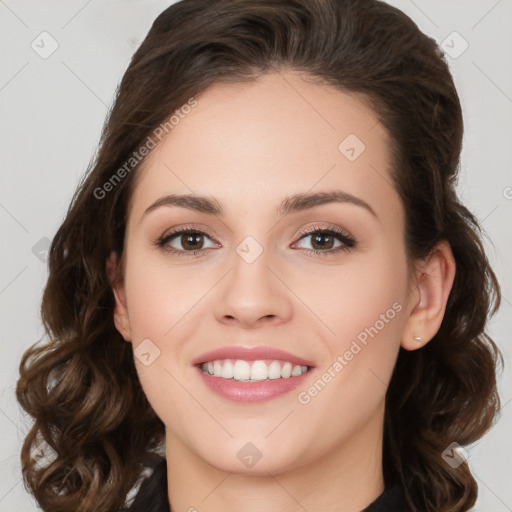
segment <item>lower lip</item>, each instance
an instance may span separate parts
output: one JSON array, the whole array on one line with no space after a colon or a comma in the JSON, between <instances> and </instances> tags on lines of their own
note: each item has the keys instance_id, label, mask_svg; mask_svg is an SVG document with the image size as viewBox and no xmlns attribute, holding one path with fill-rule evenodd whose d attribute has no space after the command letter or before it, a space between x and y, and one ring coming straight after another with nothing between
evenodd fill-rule
<instances>
[{"instance_id":1,"label":"lower lip","mask_svg":"<svg viewBox=\"0 0 512 512\"><path fill-rule=\"evenodd\" d=\"M232 379L227 379L206 374L197 365L196 368L205 384L213 391L224 398L237 402L260 402L267 401L287 393L301 385L310 375L313 371L312 367L305 373L299 376L286 378L269 379L259 382L243 382Z\"/></svg>"}]
</instances>

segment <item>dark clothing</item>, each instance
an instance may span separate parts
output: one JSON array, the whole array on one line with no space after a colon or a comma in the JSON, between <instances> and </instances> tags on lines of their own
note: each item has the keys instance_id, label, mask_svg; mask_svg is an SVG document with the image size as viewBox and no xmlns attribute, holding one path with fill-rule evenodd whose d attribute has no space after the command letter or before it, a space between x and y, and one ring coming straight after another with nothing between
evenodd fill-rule
<instances>
[{"instance_id":1,"label":"dark clothing","mask_svg":"<svg viewBox=\"0 0 512 512\"><path fill-rule=\"evenodd\" d=\"M154 454L150 454L144 462L144 466L152 468L153 472L142 483L131 505L124 510L131 512L171 512L169 507L167 495L167 472L166 459ZM385 490L374 502L373 502L360 512L408 512L401 489L397 486Z\"/></svg>"},{"instance_id":2,"label":"dark clothing","mask_svg":"<svg viewBox=\"0 0 512 512\"><path fill-rule=\"evenodd\" d=\"M405 502L401 488L398 486L394 486L384 491L378 498L361 512L409 512Z\"/></svg>"},{"instance_id":3,"label":"dark clothing","mask_svg":"<svg viewBox=\"0 0 512 512\"><path fill-rule=\"evenodd\" d=\"M143 463L144 467L153 469L152 474L143 481L131 505L124 510L131 512L171 512L169 507L168 500L167 472L166 459L156 454L148 453Z\"/></svg>"}]
</instances>

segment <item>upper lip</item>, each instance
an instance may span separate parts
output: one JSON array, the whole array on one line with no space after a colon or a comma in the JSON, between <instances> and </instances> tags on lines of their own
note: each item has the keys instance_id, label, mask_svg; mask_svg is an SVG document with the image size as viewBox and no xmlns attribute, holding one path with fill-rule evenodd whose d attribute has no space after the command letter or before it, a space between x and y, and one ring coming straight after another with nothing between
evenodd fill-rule
<instances>
[{"instance_id":1,"label":"upper lip","mask_svg":"<svg viewBox=\"0 0 512 512\"><path fill-rule=\"evenodd\" d=\"M238 359L250 361L269 359L288 361L296 365L314 366L313 362L297 356L283 350L268 346L249 347L241 346L227 346L204 353L196 358L191 363L195 365L216 360L229 359Z\"/></svg>"}]
</instances>

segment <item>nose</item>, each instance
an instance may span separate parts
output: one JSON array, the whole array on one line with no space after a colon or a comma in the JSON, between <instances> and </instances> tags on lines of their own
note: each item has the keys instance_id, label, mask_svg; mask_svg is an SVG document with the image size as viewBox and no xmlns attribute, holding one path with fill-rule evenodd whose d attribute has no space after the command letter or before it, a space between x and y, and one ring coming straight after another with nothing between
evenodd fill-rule
<instances>
[{"instance_id":1,"label":"nose","mask_svg":"<svg viewBox=\"0 0 512 512\"><path fill-rule=\"evenodd\" d=\"M248 262L237 254L233 257L233 266L219 285L214 308L215 316L219 322L229 324L238 324L241 328L250 329L265 325L276 325L289 320L292 314L292 293L279 275L279 270L271 267L265 251L254 261Z\"/></svg>"}]
</instances>

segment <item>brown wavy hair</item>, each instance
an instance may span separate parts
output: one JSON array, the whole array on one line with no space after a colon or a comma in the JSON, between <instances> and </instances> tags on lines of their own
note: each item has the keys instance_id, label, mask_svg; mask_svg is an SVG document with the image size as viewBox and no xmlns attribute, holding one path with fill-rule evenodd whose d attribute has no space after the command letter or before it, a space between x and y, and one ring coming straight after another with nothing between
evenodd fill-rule
<instances>
[{"instance_id":1,"label":"brown wavy hair","mask_svg":"<svg viewBox=\"0 0 512 512\"><path fill-rule=\"evenodd\" d=\"M456 275L440 330L424 348L409 352L401 349L386 397L383 467L386 486L400 484L411 511L444 512L467 511L476 501L477 485L466 463L454 470L442 459L442 451L454 441L463 446L475 442L492 426L499 410L496 376L502 355L484 330L488 319L500 305L500 288L483 249L481 228L473 214L459 202L455 190L463 132L462 108L447 63L435 40L422 33L414 22L401 11L378 0L183 0L168 7L156 20L126 69L102 132L99 147L53 240L49 255L49 274L40 309L48 340L30 347L22 357L16 399L35 421L23 444L21 456L24 480L43 510L54 512L108 512L120 510L140 470L138 463L144 452L155 450L164 441L164 425L149 405L136 374L131 344L125 342L113 324L114 297L105 268L111 250L122 256L127 212L138 164L105 192L105 184L149 138L155 128L189 100L217 82L251 82L264 73L290 69L341 91L359 93L372 107L392 138L393 181L406 209L406 243L409 260L427 257L439 240L449 241L456 261ZM55 451L53 463L42 465L31 455L42 440Z\"/></svg>"}]
</instances>

